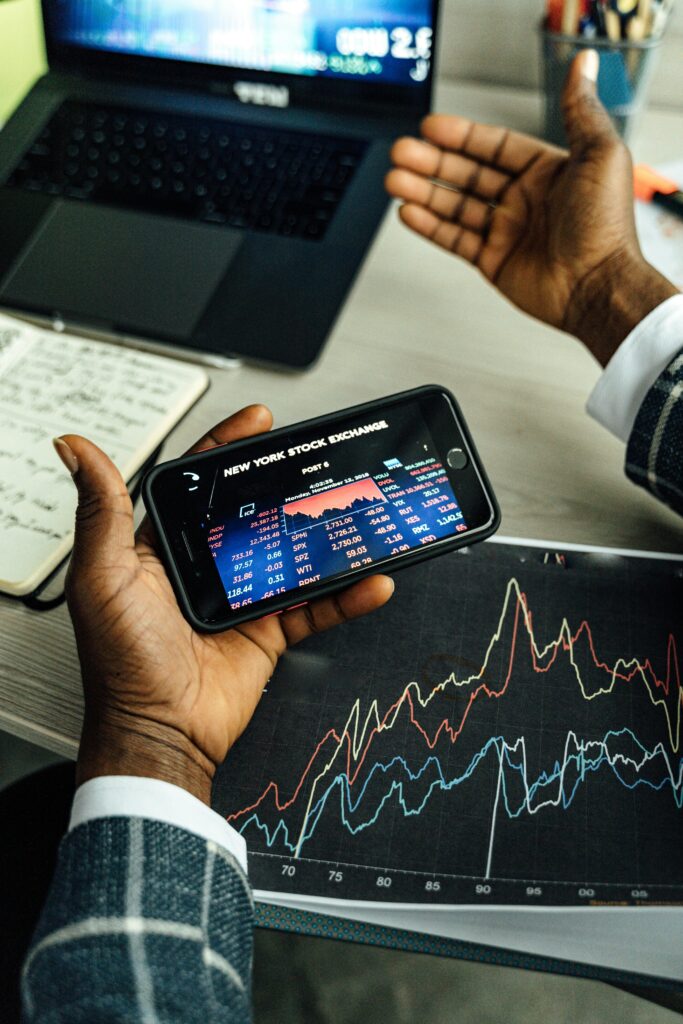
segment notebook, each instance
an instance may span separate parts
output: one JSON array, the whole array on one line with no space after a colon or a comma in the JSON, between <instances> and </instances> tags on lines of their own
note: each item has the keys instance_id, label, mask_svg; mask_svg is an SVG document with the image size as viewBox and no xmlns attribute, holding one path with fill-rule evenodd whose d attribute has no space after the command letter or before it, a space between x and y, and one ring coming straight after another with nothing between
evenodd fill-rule
<instances>
[{"instance_id":1,"label":"notebook","mask_svg":"<svg viewBox=\"0 0 683 1024\"><path fill-rule=\"evenodd\" d=\"M67 556L72 546L76 495L74 485L53 450L51 439L66 432L83 434L96 443L114 460L126 480L130 480L208 386L207 374L198 367L102 342L40 329L0 313L0 590L17 597L31 593Z\"/></svg>"}]
</instances>

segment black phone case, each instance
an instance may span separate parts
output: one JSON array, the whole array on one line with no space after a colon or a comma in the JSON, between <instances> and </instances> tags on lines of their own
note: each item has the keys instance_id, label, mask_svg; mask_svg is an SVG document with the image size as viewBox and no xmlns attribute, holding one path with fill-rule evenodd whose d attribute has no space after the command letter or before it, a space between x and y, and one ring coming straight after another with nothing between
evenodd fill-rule
<instances>
[{"instance_id":1,"label":"black phone case","mask_svg":"<svg viewBox=\"0 0 683 1024\"><path fill-rule=\"evenodd\" d=\"M353 581L346 578L316 587L311 601L346 588L352 583L369 576L398 570L466 546L485 540L497 531L501 520L500 508L458 403L451 391L439 385L426 385L419 387L283 427L268 433L269 438L277 438L303 427L313 427L327 422L331 416L362 414L399 399L407 401L425 396L434 391L446 395L452 405L457 423L491 509L491 520L485 526L439 542L432 547L417 549L393 556L391 565L379 568L375 565L354 571ZM164 533L152 496L152 484L157 475L172 467L195 463L213 457L217 450L229 446L225 445L159 464L146 475L142 487L143 502L156 531L164 563L177 599L185 617L197 632L212 634L222 632L239 624L283 611L290 607L308 603L299 591L286 595L263 611L254 606L240 614L231 615L229 620L209 624L197 616L186 593L182 577L177 569L171 547ZM260 434L228 444L233 451L251 445Z\"/></svg>"}]
</instances>

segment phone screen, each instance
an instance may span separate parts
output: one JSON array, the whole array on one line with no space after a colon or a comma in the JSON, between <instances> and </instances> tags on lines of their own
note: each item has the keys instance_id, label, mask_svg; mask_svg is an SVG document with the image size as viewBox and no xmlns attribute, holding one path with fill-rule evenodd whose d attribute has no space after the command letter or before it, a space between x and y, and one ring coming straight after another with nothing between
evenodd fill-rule
<instances>
[{"instance_id":1,"label":"phone screen","mask_svg":"<svg viewBox=\"0 0 683 1024\"><path fill-rule=\"evenodd\" d=\"M363 422L293 446L280 447L275 454L277 461L259 466L252 459L216 469L216 495L207 515L207 540L228 600L233 609L348 572L467 529L467 524L424 419L417 407L392 423L386 418ZM236 472L243 480L249 499L236 501L228 483Z\"/></svg>"},{"instance_id":2,"label":"phone screen","mask_svg":"<svg viewBox=\"0 0 683 1024\"><path fill-rule=\"evenodd\" d=\"M158 477L154 488L157 508L173 503L185 545L200 558L209 553L226 602L232 612L298 592L305 601L309 588L385 562L389 558L429 546L481 526L481 502L463 501L461 490L471 492L473 468L465 454L468 471L460 474L447 466L443 438L434 437L435 423L420 400L399 402L261 437L252 444L227 447L197 458L194 464L187 460Z\"/></svg>"}]
</instances>

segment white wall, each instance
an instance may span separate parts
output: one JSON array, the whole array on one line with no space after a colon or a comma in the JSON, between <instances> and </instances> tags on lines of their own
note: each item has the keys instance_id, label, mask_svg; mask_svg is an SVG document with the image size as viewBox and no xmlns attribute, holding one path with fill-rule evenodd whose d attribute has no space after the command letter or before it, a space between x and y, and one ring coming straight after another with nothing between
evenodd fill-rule
<instances>
[{"instance_id":1,"label":"white wall","mask_svg":"<svg viewBox=\"0 0 683 1024\"><path fill-rule=\"evenodd\" d=\"M522 87L539 86L539 50L538 26L544 6L543 0L442 0L440 60L439 68L442 75L485 82L493 82ZM677 0L661 49L660 60L651 85L649 100L659 105L683 109L683 0Z\"/></svg>"}]
</instances>

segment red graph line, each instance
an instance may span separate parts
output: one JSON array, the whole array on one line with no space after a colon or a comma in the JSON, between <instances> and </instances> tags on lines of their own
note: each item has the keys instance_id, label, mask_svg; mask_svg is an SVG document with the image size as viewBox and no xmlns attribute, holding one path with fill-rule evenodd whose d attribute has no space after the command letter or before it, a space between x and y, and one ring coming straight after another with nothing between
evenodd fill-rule
<instances>
[{"instance_id":1,"label":"red graph line","mask_svg":"<svg viewBox=\"0 0 683 1024\"><path fill-rule=\"evenodd\" d=\"M391 728L403 703L409 706L409 719L422 736L429 748L434 749L441 735L447 732L452 743L456 742L461 734L471 709L482 693L488 698L498 699L506 693L513 673L520 624L524 625L528 633L533 670L538 674L547 673L562 650L571 654L574 646L585 632L592 661L596 669L605 672L614 680L630 683L637 675L648 675L655 688L661 688L667 697L671 691L671 681L675 682L678 709L680 716L681 680L676 643L673 633L668 635L665 679L658 678L649 658L642 663L635 661L630 672L619 672L616 667L611 667L597 655L590 625L585 619L574 633L564 637L563 632L545 649L553 651L545 663L541 663L534 643L532 614L528 608L526 594L517 588L512 635L505 679L500 688L492 688L482 681L471 692L457 728L450 726L448 718L443 719L431 738L416 717L416 709L411 690L416 684L410 683L365 737L361 751L355 759L354 767L353 745L349 725L355 714L357 722L360 713L358 701L341 736L332 727L318 743L289 799L281 800L278 782L270 781L260 797L252 804L228 816L228 821L234 821L258 808L272 791L277 811L284 811L295 802L326 745L332 740L339 751L344 744L346 748L346 774L351 786L355 782L376 737L386 729ZM441 684L432 691L429 699L445 687ZM484 664L474 679L480 678L486 668Z\"/></svg>"},{"instance_id":2,"label":"red graph line","mask_svg":"<svg viewBox=\"0 0 683 1024\"><path fill-rule=\"evenodd\" d=\"M534 670L539 673L544 673L548 671L555 661L561 647L565 651L570 651L585 630L592 659L596 667L625 682L630 682L640 671L647 671L651 678L652 683L657 687L661 687L668 697L670 690L671 668L672 659L676 661L675 641L673 635L669 635L667 647L667 678L663 680L658 679L649 658L642 664L635 665L632 671L625 674L614 670L599 658L595 650L594 641L588 622L583 620L576 632L571 637L569 643L564 637L560 637L559 643L553 644L553 653L547 664L543 668L539 663L533 643L533 629L529 634L529 640ZM526 602L526 595L522 592L520 596L526 608L530 627L533 623L533 613L529 611ZM680 690L680 676L679 678L677 662L675 666Z\"/></svg>"}]
</instances>

